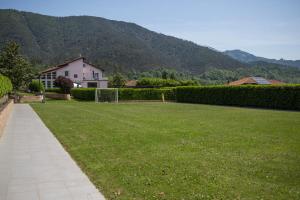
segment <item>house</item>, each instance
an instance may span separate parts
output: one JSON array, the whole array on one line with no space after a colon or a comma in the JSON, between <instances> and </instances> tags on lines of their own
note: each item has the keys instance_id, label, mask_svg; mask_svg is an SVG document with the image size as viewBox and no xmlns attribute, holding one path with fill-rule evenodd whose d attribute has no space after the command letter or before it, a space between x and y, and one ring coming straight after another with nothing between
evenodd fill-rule
<instances>
[{"instance_id":1,"label":"house","mask_svg":"<svg viewBox=\"0 0 300 200\"><path fill-rule=\"evenodd\" d=\"M235 85L246 85L250 84L261 85L270 85L283 84L285 83L277 80L268 80L264 78L260 77L246 77L244 78L243 78L239 80L228 83L228 85L234 86Z\"/></svg>"},{"instance_id":2,"label":"house","mask_svg":"<svg viewBox=\"0 0 300 200\"><path fill-rule=\"evenodd\" d=\"M46 89L54 87L54 83L55 79L59 76L63 76L72 80L77 87L90 88L107 88L108 83L108 79L104 77L103 76L104 70L97 67L87 62L85 58L84 57L80 57L75 59L57 66L49 68L41 72L40 79L41 81L44 85Z\"/></svg>"}]
</instances>

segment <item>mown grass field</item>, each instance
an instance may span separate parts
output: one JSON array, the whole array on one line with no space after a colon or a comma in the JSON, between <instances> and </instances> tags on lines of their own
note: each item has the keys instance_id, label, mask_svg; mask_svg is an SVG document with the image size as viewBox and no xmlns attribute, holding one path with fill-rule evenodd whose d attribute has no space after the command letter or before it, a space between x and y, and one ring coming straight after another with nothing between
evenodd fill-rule
<instances>
[{"instance_id":1,"label":"mown grass field","mask_svg":"<svg viewBox=\"0 0 300 200\"><path fill-rule=\"evenodd\" d=\"M46 124L99 189L103 192L107 199L168 199L172 200L183 199L187 200L194 199L300 199L300 112L281 111L190 104L158 103L99 104L84 102L51 101L44 104L32 104L32 106Z\"/></svg>"}]
</instances>

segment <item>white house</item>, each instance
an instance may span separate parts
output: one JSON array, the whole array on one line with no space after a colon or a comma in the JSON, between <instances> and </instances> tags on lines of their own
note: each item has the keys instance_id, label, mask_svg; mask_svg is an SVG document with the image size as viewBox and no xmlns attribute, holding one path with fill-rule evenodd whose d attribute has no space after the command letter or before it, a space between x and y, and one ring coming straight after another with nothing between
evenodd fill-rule
<instances>
[{"instance_id":1,"label":"white house","mask_svg":"<svg viewBox=\"0 0 300 200\"><path fill-rule=\"evenodd\" d=\"M80 57L78 58L73 60L57 66L49 68L41 72L40 80L44 85L46 89L54 87L54 83L55 79L59 76L63 76L70 79L75 83L80 86L86 88L90 87L97 88L107 88L108 83L108 79L104 77L103 78L103 74L104 70L100 69L89 63L88 63L84 57Z\"/></svg>"}]
</instances>

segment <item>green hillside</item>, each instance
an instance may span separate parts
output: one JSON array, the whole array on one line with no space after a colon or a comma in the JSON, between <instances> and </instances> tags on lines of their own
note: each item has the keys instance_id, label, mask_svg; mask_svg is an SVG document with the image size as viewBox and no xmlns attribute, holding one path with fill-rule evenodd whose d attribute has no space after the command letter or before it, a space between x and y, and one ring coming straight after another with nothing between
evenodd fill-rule
<instances>
[{"instance_id":1,"label":"green hillside","mask_svg":"<svg viewBox=\"0 0 300 200\"><path fill-rule=\"evenodd\" d=\"M88 58L93 63L102 65L106 70L111 71L116 68L123 71L143 71L163 67L172 68L181 71L186 71L198 74L211 67L232 69L245 66L243 64L221 53L202 46L197 45L191 42L160 34L153 32L135 24L109 20L103 18L86 16L58 17L54 17L26 12L22 12L14 10L0 10L0 48L10 39L20 43L24 54L36 63L51 64L56 64L71 58L77 57L81 54Z\"/></svg>"}]
</instances>

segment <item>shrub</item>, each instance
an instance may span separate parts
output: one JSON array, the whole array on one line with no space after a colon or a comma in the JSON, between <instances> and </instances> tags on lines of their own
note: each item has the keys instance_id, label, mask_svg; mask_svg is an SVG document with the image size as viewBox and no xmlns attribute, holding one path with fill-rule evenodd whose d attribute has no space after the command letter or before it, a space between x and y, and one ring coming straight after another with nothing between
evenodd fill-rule
<instances>
[{"instance_id":1,"label":"shrub","mask_svg":"<svg viewBox=\"0 0 300 200\"><path fill-rule=\"evenodd\" d=\"M11 82L9 78L5 76L1 75L0 76L0 98L7 94L11 92L13 87Z\"/></svg>"},{"instance_id":2,"label":"shrub","mask_svg":"<svg viewBox=\"0 0 300 200\"><path fill-rule=\"evenodd\" d=\"M39 82L41 81L35 80L31 80L33 81L29 84L28 89L32 92L39 92L44 91L44 87L43 83Z\"/></svg>"},{"instance_id":3,"label":"shrub","mask_svg":"<svg viewBox=\"0 0 300 200\"><path fill-rule=\"evenodd\" d=\"M108 85L109 83L109 87L111 87L120 88L125 86L126 80L124 76L120 73L116 73L116 75L115 73L111 79L110 78Z\"/></svg>"},{"instance_id":4,"label":"shrub","mask_svg":"<svg viewBox=\"0 0 300 200\"><path fill-rule=\"evenodd\" d=\"M70 92L73 87L73 81L65 77L61 76L60 76L54 81L54 85L57 87L59 87L64 94L70 94Z\"/></svg>"},{"instance_id":5,"label":"shrub","mask_svg":"<svg viewBox=\"0 0 300 200\"><path fill-rule=\"evenodd\" d=\"M209 104L224 105L244 106L248 106L270 108L287 109L300 110L300 85L291 85L269 86L258 86L252 85L250 86L216 86L194 87L178 87L176 90L176 97L178 102L197 103Z\"/></svg>"},{"instance_id":6,"label":"shrub","mask_svg":"<svg viewBox=\"0 0 300 200\"><path fill-rule=\"evenodd\" d=\"M73 98L80 100L90 101L94 101L95 99L95 90L97 89L93 88L73 88L71 91L71 96L72 94Z\"/></svg>"}]
</instances>

